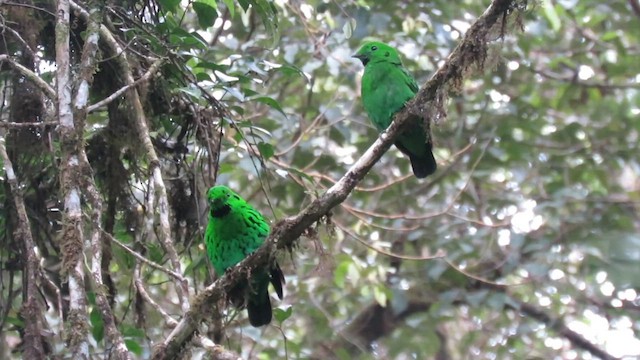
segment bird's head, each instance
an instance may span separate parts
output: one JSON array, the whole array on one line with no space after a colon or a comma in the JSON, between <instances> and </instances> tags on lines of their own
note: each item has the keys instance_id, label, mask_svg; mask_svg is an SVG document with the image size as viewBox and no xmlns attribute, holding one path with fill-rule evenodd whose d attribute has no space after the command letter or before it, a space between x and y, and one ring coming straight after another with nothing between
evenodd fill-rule
<instances>
[{"instance_id":1,"label":"bird's head","mask_svg":"<svg viewBox=\"0 0 640 360\"><path fill-rule=\"evenodd\" d=\"M223 216L227 214L230 210L229 202L241 198L237 194L227 187L223 185L219 185L213 187L208 190L207 195L207 199L210 209L210 214L215 217L219 216Z\"/></svg>"},{"instance_id":2,"label":"bird's head","mask_svg":"<svg viewBox=\"0 0 640 360\"><path fill-rule=\"evenodd\" d=\"M389 62L397 64L401 63L398 53L396 49L386 44L379 42L368 42L363 45L353 57L359 59L365 67L368 63L385 62Z\"/></svg>"}]
</instances>

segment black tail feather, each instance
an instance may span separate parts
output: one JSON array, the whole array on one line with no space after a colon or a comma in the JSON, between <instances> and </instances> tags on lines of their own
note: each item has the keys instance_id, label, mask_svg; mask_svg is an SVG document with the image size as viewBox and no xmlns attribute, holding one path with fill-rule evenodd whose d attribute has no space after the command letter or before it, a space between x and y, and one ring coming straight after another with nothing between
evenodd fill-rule
<instances>
[{"instance_id":1,"label":"black tail feather","mask_svg":"<svg viewBox=\"0 0 640 360\"><path fill-rule=\"evenodd\" d=\"M423 157L409 156L412 167L413 172L416 177L420 179L424 178L436 172L437 166L436 160L431 152L428 152L427 156Z\"/></svg>"},{"instance_id":2,"label":"black tail feather","mask_svg":"<svg viewBox=\"0 0 640 360\"><path fill-rule=\"evenodd\" d=\"M250 324L255 327L267 325L272 321L272 310L269 293L268 292L267 274L263 273L259 280L253 284L254 288L249 291L253 292L247 295L247 300L246 305ZM285 282L284 276L282 271L276 262L275 265L270 269L269 280L273 285L278 296L281 300L283 297L283 285Z\"/></svg>"},{"instance_id":3,"label":"black tail feather","mask_svg":"<svg viewBox=\"0 0 640 360\"><path fill-rule=\"evenodd\" d=\"M418 178L421 179L433 174L437 168L437 164L432 152L432 143L426 143L427 148L427 152L422 156L418 156L411 153L404 147L398 142L396 142L395 145L399 150L409 157L414 175Z\"/></svg>"},{"instance_id":4,"label":"black tail feather","mask_svg":"<svg viewBox=\"0 0 640 360\"><path fill-rule=\"evenodd\" d=\"M268 292L265 291L264 293L259 295L257 294L250 298L247 303L247 307L249 322L253 327L257 327L269 324L272 319L272 309L269 297Z\"/></svg>"},{"instance_id":5,"label":"black tail feather","mask_svg":"<svg viewBox=\"0 0 640 360\"><path fill-rule=\"evenodd\" d=\"M283 272L280 268L278 263L275 263L275 266L271 268L270 273L270 281L276 291L277 295L278 295L279 299L283 299L283 284L285 284L285 280Z\"/></svg>"}]
</instances>

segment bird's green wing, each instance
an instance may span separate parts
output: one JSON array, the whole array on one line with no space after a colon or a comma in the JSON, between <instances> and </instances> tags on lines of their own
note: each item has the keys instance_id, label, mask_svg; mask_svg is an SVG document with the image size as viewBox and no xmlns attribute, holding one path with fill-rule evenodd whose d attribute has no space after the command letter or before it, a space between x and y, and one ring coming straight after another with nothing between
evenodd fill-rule
<instances>
[{"instance_id":1,"label":"bird's green wing","mask_svg":"<svg viewBox=\"0 0 640 360\"><path fill-rule=\"evenodd\" d=\"M405 83L414 94L418 92L419 90L419 86L415 80L412 76L405 68L400 65L401 66L399 66L405 78Z\"/></svg>"}]
</instances>

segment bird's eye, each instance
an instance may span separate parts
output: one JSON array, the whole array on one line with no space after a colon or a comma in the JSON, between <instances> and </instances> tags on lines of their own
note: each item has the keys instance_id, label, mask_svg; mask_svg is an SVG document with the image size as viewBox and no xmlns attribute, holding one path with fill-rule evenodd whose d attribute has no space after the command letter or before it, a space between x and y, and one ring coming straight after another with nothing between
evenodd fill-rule
<instances>
[{"instance_id":1,"label":"bird's eye","mask_svg":"<svg viewBox=\"0 0 640 360\"><path fill-rule=\"evenodd\" d=\"M373 51L377 50L379 48L376 46L372 46L371 49Z\"/></svg>"}]
</instances>

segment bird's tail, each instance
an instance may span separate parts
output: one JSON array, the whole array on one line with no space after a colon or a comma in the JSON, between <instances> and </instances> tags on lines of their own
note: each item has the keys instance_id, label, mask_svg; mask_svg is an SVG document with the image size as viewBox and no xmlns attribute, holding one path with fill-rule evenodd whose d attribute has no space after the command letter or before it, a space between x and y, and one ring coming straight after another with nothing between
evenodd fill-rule
<instances>
[{"instance_id":1,"label":"bird's tail","mask_svg":"<svg viewBox=\"0 0 640 360\"><path fill-rule=\"evenodd\" d=\"M269 324L272 319L272 309L271 304L268 293L266 287L264 290L252 295L248 300L247 304L247 308L249 321L252 326L257 327Z\"/></svg>"},{"instance_id":2,"label":"bird's tail","mask_svg":"<svg viewBox=\"0 0 640 360\"><path fill-rule=\"evenodd\" d=\"M282 285L284 278L278 265L271 269L269 274L265 272L261 272L252 279L246 305L251 326L257 327L269 324L272 319L272 310L268 288L270 280L274 285L279 297L282 298Z\"/></svg>"},{"instance_id":3,"label":"bird's tail","mask_svg":"<svg viewBox=\"0 0 640 360\"><path fill-rule=\"evenodd\" d=\"M437 168L437 164L435 159L431 151L429 151L423 156L418 156L411 154L409 155L412 168L414 175L418 178L424 178L434 173Z\"/></svg>"}]
</instances>

